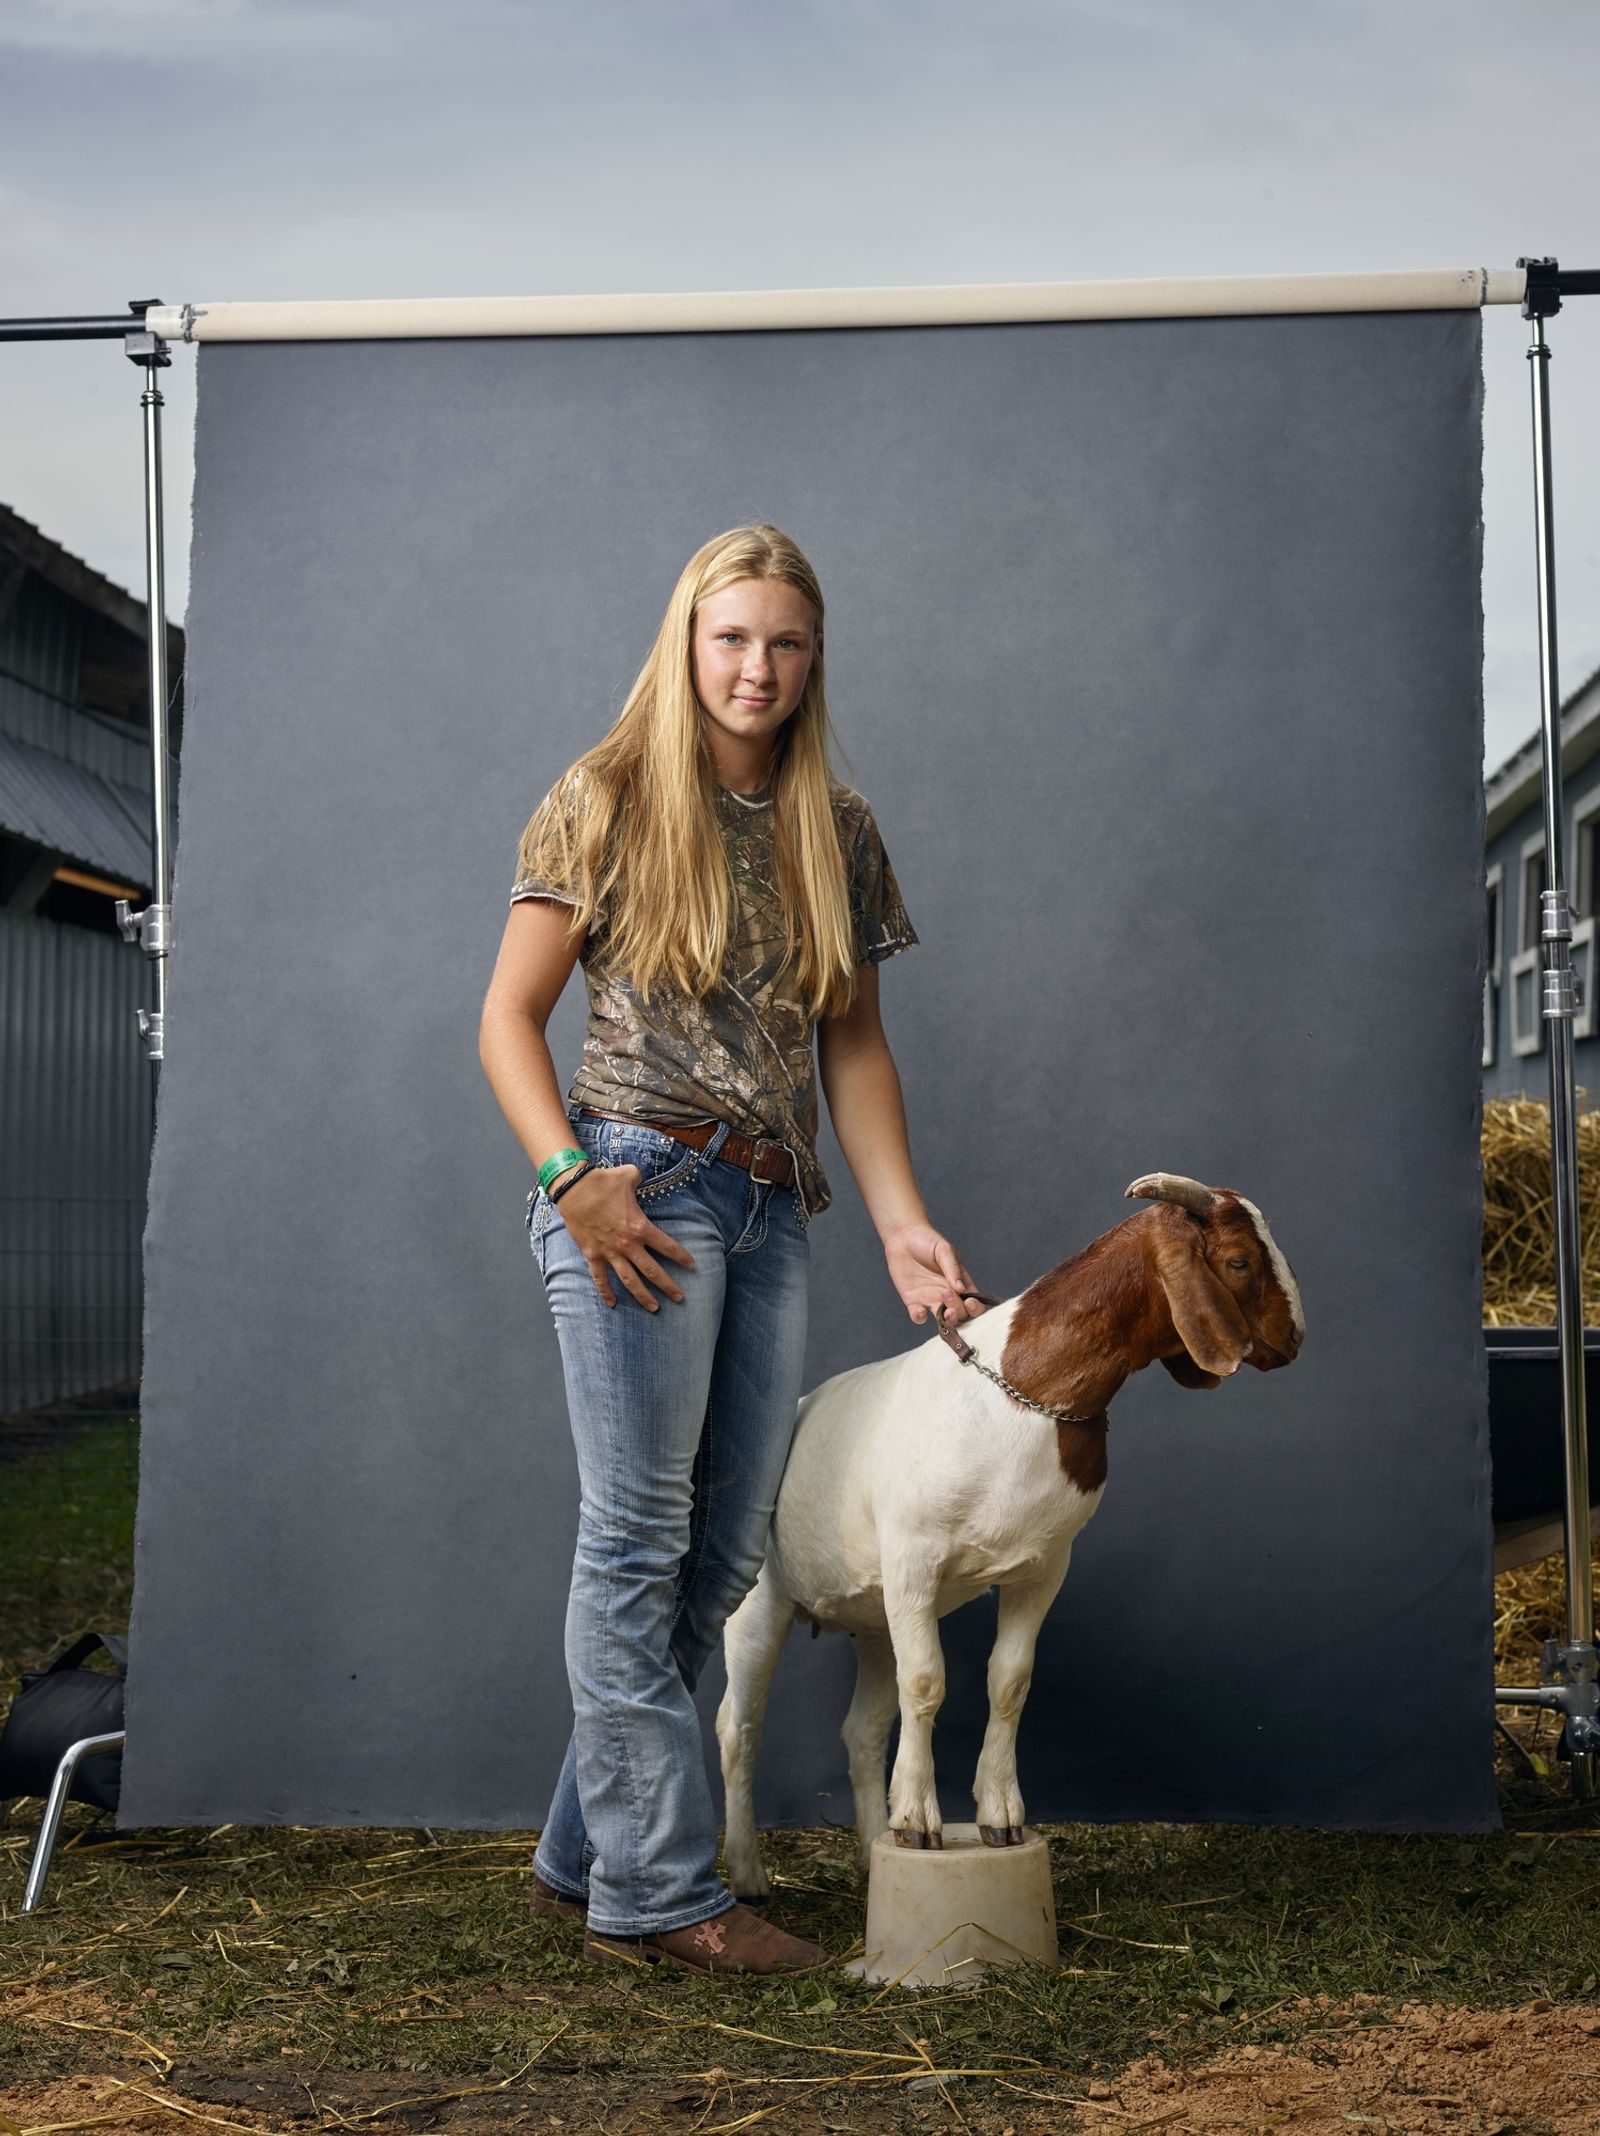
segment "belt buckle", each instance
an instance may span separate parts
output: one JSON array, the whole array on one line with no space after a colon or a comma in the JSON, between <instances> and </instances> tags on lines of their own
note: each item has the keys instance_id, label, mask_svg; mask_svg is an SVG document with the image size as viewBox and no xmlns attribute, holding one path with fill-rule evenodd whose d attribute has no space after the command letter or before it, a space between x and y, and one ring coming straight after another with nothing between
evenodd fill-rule
<instances>
[{"instance_id":1,"label":"belt buckle","mask_svg":"<svg viewBox=\"0 0 1600 2136\"><path fill-rule=\"evenodd\" d=\"M785 1144L777 1138L771 1138L758 1135L752 1138L753 1148L752 1156L746 1169L753 1183L757 1183L756 1167L759 1162L763 1144L781 1149L787 1148Z\"/></svg>"}]
</instances>

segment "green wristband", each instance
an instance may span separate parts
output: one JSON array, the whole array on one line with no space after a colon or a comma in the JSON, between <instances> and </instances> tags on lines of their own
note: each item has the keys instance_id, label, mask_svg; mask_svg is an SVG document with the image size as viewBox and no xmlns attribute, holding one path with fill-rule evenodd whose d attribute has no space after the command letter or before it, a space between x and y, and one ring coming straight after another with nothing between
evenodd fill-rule
<instances>
[{"instance_id":1,"label":"green wristband","mask_svg":"<svg viewBox=\"0 0 1600 2136\"><path fill-rule=\"evenodd\" d=\"M556 1152L538 1168L538 1185L547 1192L554 1178L575 1164L586 1161L587 1153L580 1149L569 1147Z\"/></svg>"}]
</instances>

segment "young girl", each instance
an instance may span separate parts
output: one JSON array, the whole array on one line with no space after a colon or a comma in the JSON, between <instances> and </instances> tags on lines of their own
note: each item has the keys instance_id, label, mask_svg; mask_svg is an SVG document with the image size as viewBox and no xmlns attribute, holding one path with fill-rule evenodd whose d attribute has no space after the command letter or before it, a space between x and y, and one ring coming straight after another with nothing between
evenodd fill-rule
<instances>
[{"instance_id":1,"label":"young girl","mask_svg":"<svg viewBox=\"0 0 1600 2136\"><path fill-rule=\"evenodd\" d=\"M527 1222L558 1333L581 1486L579 1528L565 1632L575 1725L535 1858L535 1910L588 1915L587 1953L671 1961L703 1971L787 1972L824 1956L735 1900L715 1870L717 1835L692 1690L724 1622L757 1577L802 1389L810 1219L832 1199L817 1157L812 1033L833 1127L882 1241L889 1277L917 1324L942 1305L956 1322L983 1310L959 1255L930 1223L912 1172L899 1079L879 1018L877 963L917 941L867 802L831 774L822 651L823 599L810 563L774 526L733 528L701 547L683 570L650 653L614 727L552 787L524 831L507 925L483 1012L479 1053L499 1104L539 1172ZM564 1102L544 1033L549 1015L581 956L590 1004L582 1061Z\"/></svg>"}]
</instances>

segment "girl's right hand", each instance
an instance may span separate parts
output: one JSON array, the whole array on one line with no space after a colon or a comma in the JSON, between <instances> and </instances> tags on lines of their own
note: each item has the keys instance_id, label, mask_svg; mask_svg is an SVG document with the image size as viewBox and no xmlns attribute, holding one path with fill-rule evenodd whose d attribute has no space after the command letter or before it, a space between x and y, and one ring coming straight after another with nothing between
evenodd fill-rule
<instances>
[{"instance_id":1,"label":"girl's right hand","mask_svg":"<svg viewBox=\"0 0 1600 2136\"><path fill-rule=\"evenodd\" d=\"M695 1262L688 1248L652 1222L640 1208L635 1191L643 1175L635 1164L604 1165L597 1163L562 1194L557 1207L567 1229L585 1259L600 1296L609 1307L618 1303L610 1279L613 1270L627 1290L650 1311L659 1311L659 1302L644 1279L649 1278L677 1302L684 1302L681 1289L654 1257L658 1254L692 1268Z\"/></svg>"}]
</instances>

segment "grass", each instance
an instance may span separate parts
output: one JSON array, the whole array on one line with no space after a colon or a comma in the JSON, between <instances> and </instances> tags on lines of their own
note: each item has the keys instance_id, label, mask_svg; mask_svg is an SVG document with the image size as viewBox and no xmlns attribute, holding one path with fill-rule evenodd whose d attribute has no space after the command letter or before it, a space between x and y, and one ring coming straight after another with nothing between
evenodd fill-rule
<instances>
[{"instance_id":1,"label":"grass","mask_svg":"<svg viewBox=\"0 0 1600 2136\"><path fill-rule=\"evenodd\" d=\"M80 1813L73 1845L59 1858L46 1909L7 1930L7 1986L36 1991L14 2018L0 2018L0 2061L42 2076L101 2062L106 2045L158 2076L197 2066L316 2072L324 2089L345 2072L390 2078L402 2094L494 2081L538 2059L539 2084L620 2097L671 2091L718 2067L730 2091L766 2104L794 2078L837 2100L868 2081L898 2089L928 2069L993 2071L962 2093L1001 2106L1040 2092L1070 2095L1159 2042L1172 2060L1219 2044L1301 2039L1339 2018L1412 1999L1485 2006L1592 1996L1596 1987L1595 1834L1560 1812L1556 1831L1514 1830L1476 1840L1189 1827L1051 1827L1065 1971L1015 1968L972 1989L883 1991L838 1974L775 1984L588 1967L575 1925L534 1921L526 1911L528 1837L270 1829L116 1834ZM857 1938L861 1900L842 1834L783 1835L778 1902L785 1922L839 1950Z\"/></svg>"},{"instance_id":2,"label":"grass","mask_svg":"<svg viewBox=\"0 0 1600 2136\"><path fill-rule=\"evenodd\" d=\"M1508 1751L1501 1770L1507 1830L1474 1840L1233 1827L1050 1826L1064 1970L1013 1969L966 1989L882 1990L838 1973L770 1983L588 1965L575 1924L534 1921L527 1909L532 1835L277 1828L116 1831L110 1816L70 1806L42 1911L23 1920L16 1912L39 1804L23 1803L0 1828L0 2073L46 2080L92 2068L239 2113L251 2107L349 2126L491 2125L465 2116L515 2104L518 2125L745 2128L751 2115L786 2131L965 2123L973 2132L1062 2128L1096 2077L1157 2046L1174 2062L1212 2053L1219 2044L1315 2040L1414 2000L1482 2007L1595 1996L1600 1934L1593 1896L1600 1828ZM0 1469L0 1685L87 1625L125 1626L131 1575L132 1482L128 1467L87 1438ZM774 1834L775 1917L839 1954L858 1944L864 1903L845 1832Z\"/></svg>"},{"instance_id":3,"label":"grass","mask_svg":"<svg viewBox=\"0 0 1600 2136\"><path fill-rule=\"evenodd\" d=\"M0 1445L0 1707L7 1706L18 1688L22 1668L38 1666L70 1638L89 1628L126 1632L132 1592L137 1433L134 1416L110 1417L96 1430L66 1435L50 1450L13 1456Z\"/></svg>"}]
</instances>

